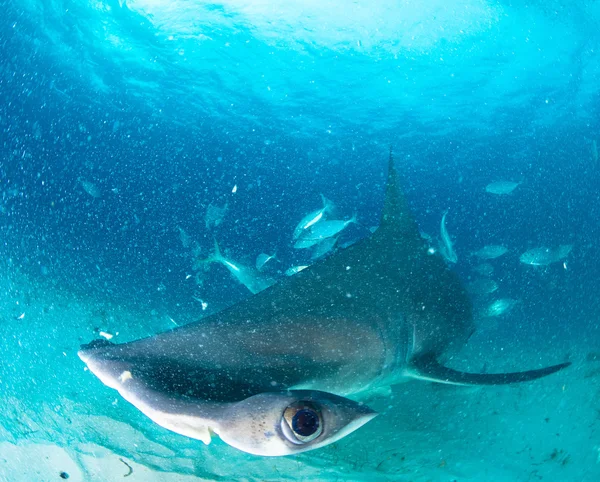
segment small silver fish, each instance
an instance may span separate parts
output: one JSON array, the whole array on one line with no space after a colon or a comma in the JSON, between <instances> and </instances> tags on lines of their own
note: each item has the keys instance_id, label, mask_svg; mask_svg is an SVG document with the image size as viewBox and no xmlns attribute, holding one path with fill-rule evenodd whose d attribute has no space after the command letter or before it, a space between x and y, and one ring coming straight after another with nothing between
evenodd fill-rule
<instances>
[{"instance_id":1,"label":"small silver fish","mask_svg":"<svg viewBox=\"0 0 600 482\"><path fill-rule=\"evenodd\" d=\"M286 270L285 273L288 276L292 276L298 273L309 266L305 265L301 265L299 266L294 266Z\"/></svg>"},{"instance_id":2,"label":"small silver fish","mask_svg":"<svg viewBox=\"0 0 600 482\"><path fill-rule=\"evenodd\" d=\"M442 218L440 225L440 234L442 242L440 248L440 252L446 261L452 263L457 263L458 258L454 250L452 241L446 227L446 217L449 211L445 211Z\"/></svg>"},{"instance_id":3,"label":"small silver fish","mask_svg":"<svg viewBox=\"0 0 600 482\"><path fill-rule=\"evenodd\" d=\"M311 260L315 260L319 259L327 254L332 251L337 241L338 237L332 237L324 240L317 244L311 255Z\"/></svg>"},{"instance_id":4,"label":"small silver fish","mask_svg":"<svg viewBox=\"0 0 600 482\"><path fill-rule=\"evenodd\" d=\"M487 308L484 313L485 316L492 317L499 316L511 310L519 301L513 299L505 298L503 299L499 299L491 303Z\"/></svg>"},{"instance_id":5,"label":"small silver fish","mask_svg":"<svg viewBox=\"0 0 600 482\"><path fill-rule=\"evenodd\" d=\"M228 209L228 204L227 202L221 207L214 204L209 204L206 211L205 218L205 224L207 229L220 225Z\"/></svg>"},{"instance_id":6,"label":"small silver fish","mask_svg":"<svg viewBox=\"0 0 600 482\"><path fill-rule=\"evenodd\" d=\"M303 249L308 248L317 244L328 238L336 236L349 225L357 222L356 217L356 213L351 218L345 221L341 220L322 221L312 226L298 239L294 245L294 248L299 249Z\"/></svg>"},{"instance_id":7,"label":"small silver fish","mask_svg":"<svg viewBox=\"0 0 600 482\"><path fill-rule=\"evenodd\" d=\"M512 193L521 183L520 182L502 181L498 181L489 184L486 186L485 191L492 194L500 195L504 195Z\"/></svg>"},{"instance_id":8,"label":"small silver fish","mask_svg":"<svg viewBox=\"0 0 600 482\"><path fill-rule=\"evenodd\" d=\"M234 278L246 287L251 293L255 294L265 289L274 284L275 280L260 275L251 268L225 258L221 253L219 246L215 239L213 255L206 259L197 259L195 263L196 268L198 269L207 264L214 263L219 263L226 267Z\"/></svg>"},{"instance_id":9,"label":"small silver fish","mask_svg":"<svg viewBox=\"0 0 600 482\"><path fill-rule=\"evenodd\" d=\"M483 276L488 277L492 276L494 272L494 267L489 263L481 263L474 267L474 271Z\"/></svg>"},{"instance_id":10,"label":"small silver fish","mask_svg":"<svg viewBox=\"0 0 600 482\"><path fill-rule=\"evenodd\" d=\"M298 239L305 231L313 226L320 221L324 220L327 214L330 213L333 208L333 204L326 198L321 193L322 204L323 202L323 207L308 214L299 222L294 231L293 236L294 240Z\"/></svg>"},{"instance_id":11,"label":"small silver fish","mask_svg":"<svg viewBox=\"0 0 600 482\"><path fill-rule=\"evenodd\" d=\"M489 294L495 292L498 288L498 284L494 280L482 278L473 281L467 284L467 289L471 294L478 295L482 295Z\"/></svg>"},{"instance_id":12,"label":"small silver fish","mask_svg":"<svg viewBox=\"0 0 600 482\"><path fill-rule=\"evenodd\" d=\"M99 198L103 195L101 191L95 184L80 177L78 180L82 187L85 191L86 193L95 198Z\"/></svg>"},{"instance_id":13,"label":"small silver fish","mask_svg":"<svg viewBox=\"0 0 600 482\"><path fill-rule=\"evenodd\" d=\"M179 237L183 247L185 248L189 248L191 244L191 239L189 235L179 226L177 226L177 227L179 231Z\"/></svg>"},{"instance_id":14,"label":"small silver fish","mask_svg":"<svg viewBox=\"0 0 600 482\"><path fill-rule=\"evenodd\" d=\"M553 248L541 247L532 249L527 251L520 256L520 261L525 264L536 266L546 266L553 263L561 261L569 255L574 245L568 244L570 245L562 245Z\"/></svg>"},{"instance_id":15,"label":"small silver fish","mask_svg":"<svg viewBox=\"0 0 600 482\"><path fill-rule=\"evenodd\" d=\"M499 245L487 245L472 254L482 259L494 259L499 257L503 255L509 251L506 247Z\"/></svg>"}]
</instances>

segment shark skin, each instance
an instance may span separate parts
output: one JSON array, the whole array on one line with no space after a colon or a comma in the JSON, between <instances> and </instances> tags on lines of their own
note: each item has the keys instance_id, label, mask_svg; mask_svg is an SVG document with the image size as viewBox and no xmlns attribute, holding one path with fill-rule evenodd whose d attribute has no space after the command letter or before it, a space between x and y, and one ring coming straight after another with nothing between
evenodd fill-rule
<instances>
[{"instance_id":1,"label":"shark skin","mask_svg":"<svg viewBox=\"0 0 600 482\"><path fill-rule=\"evenodd\" d=\"M82 347L79 356L104 384L114 389L157 423L173 431L208 442L212 433L217 433L229 444L247 452L263 455L285 455L323 446L355 430L374 416L362 406L356 407L346 398L332 402L328 397L355 397L412 378L452 384L479 385L516 383L540 378L565 368L569 362L538 369L508 373L465 373L444 366L443 361L463 347L475 329L470 298L458 276L450 270L441 256L429 254L400 187L394 161L390 151L385 201L380 226L372 235L329 257L229 308L194 323L146 338L118 345L98 340ZM256 422L251 403L242 403L272 392L288 403L291 397L306 397L307 390L315 394L307 410L319 404L318 414L333 413L332 406L343 407L344 415L336 416L335 423L345 424L325 441L322 437L300 444L290 438L281 414L284 410L277 404L273 418L279 445L273 446L273 437L254 433L251 445L234 440L239 433L247 433L251 428L236 426L234 434L222 432L231 418ZM318 419L324 424L335 422Z\"/></svg>"}]
</instances>

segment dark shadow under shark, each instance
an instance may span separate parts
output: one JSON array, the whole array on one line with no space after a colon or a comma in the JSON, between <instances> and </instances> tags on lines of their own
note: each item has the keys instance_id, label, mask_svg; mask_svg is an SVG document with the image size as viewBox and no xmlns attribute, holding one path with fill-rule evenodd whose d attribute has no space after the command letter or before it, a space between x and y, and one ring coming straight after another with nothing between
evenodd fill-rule
<instances>
[{"instance_id":1,"label":"dark shadow under shark","mask_svg":"<svg viewBox=\"0 0 600 482\"><path fill-rule=\"evenodd\" d=\"M346 435L371 419L375 413L363 405L344 398L392 385L407 377L452 384L484 385L523 382L546 376L568 366L569 362L539 369L508 373L466 373L443 366L442 361L462 348L475 329L470 299L457 275L450 270L440 256L429 254L400 188L391 152L385 200L380 226L373 235L292 276L234 306L192 324L134 342L117 345L98 340L82 347L79 355L93 373L156 422L173 431L209 442L211 433L218 433L227 443L248 452L263 455L284 455L321 447Z\"/></svg>"}]
</instances>

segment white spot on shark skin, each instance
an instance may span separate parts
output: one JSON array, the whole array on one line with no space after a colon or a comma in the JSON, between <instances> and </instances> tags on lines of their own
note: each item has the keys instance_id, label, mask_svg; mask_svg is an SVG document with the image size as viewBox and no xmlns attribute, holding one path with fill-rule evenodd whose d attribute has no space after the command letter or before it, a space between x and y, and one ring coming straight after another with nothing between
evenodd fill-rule
<instances>
[{"instance_id":1,"label":"white spot on shark skin","mask_svg":"<svg viewBox=\"0 0 600 482\"><path fill-rule=\"evenodd\" d=\"M128 380L133 379L133 377L130 371L123 371L119 377L119 380L123 383Z\"/></svg>"}]
</instances>

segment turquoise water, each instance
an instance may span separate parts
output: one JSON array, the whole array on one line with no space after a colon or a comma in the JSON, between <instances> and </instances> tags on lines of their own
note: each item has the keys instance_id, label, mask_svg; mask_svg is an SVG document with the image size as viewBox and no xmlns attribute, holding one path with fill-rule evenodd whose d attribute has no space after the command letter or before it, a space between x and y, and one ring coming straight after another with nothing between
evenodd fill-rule
<instances>
[{"instance_id":1,"label":"turquoise water","mask_svg":"<svg viewBox=\"0 0 600 482\"><path fill-rule=\"evenodd\" d=\"M600 428L599 227L600 2L383 1L127 1L22 1L0 2L0 240L0 481L93 480L183 480L600 481ZM197 320L253 295L222 265L200 266L195 260L210 256L216 238L226 258L252 268L259 253L278 254L263 271L269 282L285 277L288 268L312 264L311 251L293 248L292 232L302 217L322 206L321 193L336 205L330 219L349 219L356 212L359 224L348 226L337 241L339 247L363 239L380 221L389 144L393 144L405 191L420 228L439 255L442 214L458 259L449 266L468 284L487 278L497 285L470 284L478 330L452 363L478 371L518 370L571 360L568 370L536 382L502 387L454 387L414 380L395 386L368 403L381 415L341 441L313 452L282 458L259 458L235 450L215 437L210 445L169 432L155 424L87 371L76 353L80 345L107 334L119 344ZM570 253L539 267L520 262L521 255L532 248L572 245ZM504 245L507 253L485 261L473 254L486 245ZM490 312L493 301L511 301L505 313ZM519 185L495 189L488 186L500 180Z\"/></svg>"}]
</instances>

